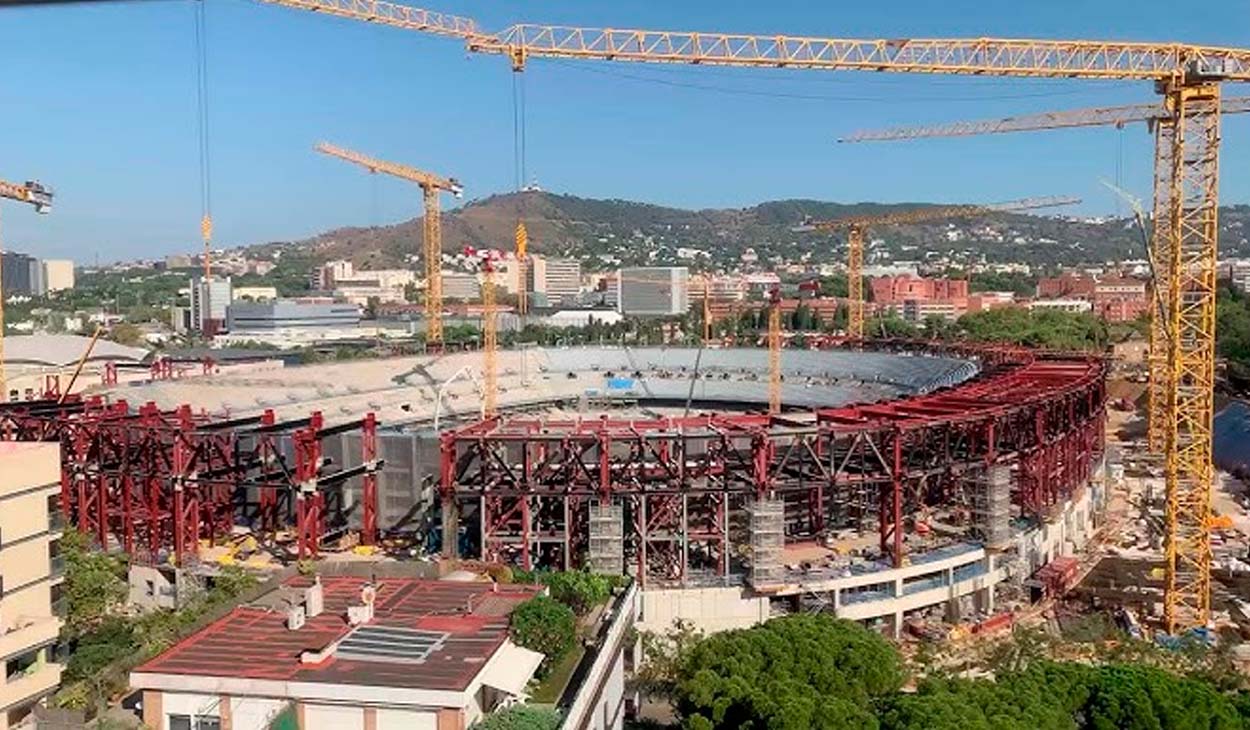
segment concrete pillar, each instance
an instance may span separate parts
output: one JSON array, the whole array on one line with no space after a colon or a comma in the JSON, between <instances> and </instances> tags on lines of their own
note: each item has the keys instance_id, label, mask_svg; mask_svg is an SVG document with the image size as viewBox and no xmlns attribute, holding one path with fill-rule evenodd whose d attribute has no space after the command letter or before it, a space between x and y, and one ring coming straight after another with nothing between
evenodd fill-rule
<instances>
[{"instance_id":1,"label":"concrete pillar","mask_svg":"<svg viewBox=\"0 0 1250 730\"><path fill-rule=\"evenodd\" d=\"M295 702L295 712L297 728L300 730L307 730L305 704L301 702Z\"/></svg>"},{"instance_id":2,"label":"concrete pillar","mask_svg":"<svg viewBox=\"0 0 1250 730\"><path fill-rule=\"evenodd\" d=\"M949 623L956 623L960 620L961 610L960 598L957 596L947 600L946 615L946 621Z\"/></svg>"},{"instance_id":3,"label":"concrete pillar","mask_svg":"<svg viewBox=\"0 0 1250 730\"><path fill-rule=\"evenodd\" d=\"M974 604L977 611L989 614L993 613L995 609L994 592L993 586L991 586L979 590L973 593Z\"/></svg>"},{"instance_id":4,"label":"concrete pillar","mask_svg":"<svg viewBox=\"0 0 1250 730\"><path fill-rule=\"evenodd\" d=\"M156 730L161 730L163 726L162 692L154 690L144 690L142 699L143 707L143 722L146 727Z\"/></svg>"},{"instance_id":5,"label":"concrete pillar","mask_svg":"<svg viewBox=\"0 0 1250 730\"><path fill-rule=\"evenodd\" d=\"M438 711L436 725L436 730L464 730L465 724L462 710L454 708L443 708Z\"/></svg>"},{"instance_id":6,"label":"concrete pillar","mask_svg":"<svg viewBox=\"0 0 1250 730\"><path fill-rule=\"evenodd\" d=\"M220 726L220 730L233 730L231 698L227 695L220 695L218 699L218 711Z\"/></svg>"},{"instance_id":7,"label":"concrete pillar","mask_svg":"<svg viewBox=\"0 0 1250 730\"><path fill-rule=\"evenodd\" d=\"M892 621L892 634L894 639L900 639L903 625L903 611L897 611L893 614Z\"/></svg>"},{"instance_id":8,"label":"concrete pillar","mask_svg":"<svg viewBox=\"0 0 1250 730\"><path fill-rule=\"evenodd\" d=\"M368 707L364 707L363 724L364 730L377 730L377 712L376 708Z\"/></svg>"},{"instance_id":9,"label":"concrete pillar","mask_svg":"<svg viewBox=\"0 0 1250 730\"><path fill-rule=\"evenodd\" d=\"M459 558L459 514L454 497L444 497L442 501L442 527L443 537L442 554L444 558Z\"/></svg>"}]
</instances>

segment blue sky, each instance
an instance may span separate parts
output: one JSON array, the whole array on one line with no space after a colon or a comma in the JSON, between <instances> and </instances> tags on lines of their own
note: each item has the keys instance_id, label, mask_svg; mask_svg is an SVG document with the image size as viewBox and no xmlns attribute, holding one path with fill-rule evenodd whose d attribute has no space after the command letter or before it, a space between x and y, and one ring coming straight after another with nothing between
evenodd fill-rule
<instances>
[{"instance_id":1,"label":"blue sky","mask_svg":"<svg viewBox=\"0 0 1250 730\"><path fill-rule=\"evenodd\" d=\"M691 207L728 207L793 196L837 200L981 202L1050 194L1081 195L1085 213L1114 212L1116 199L1098 181L1114 178L1121 158L1123 186L1148 199L1152 147L1144 126L879 145L836 145L834 138L855 129L1148 101L1152 91L1147 83L1010 80L533 61L524 77L529 175L550 191ZM458 42L240 0L207 0L214 211L220 245L294 239L337 226L389 223L419 214L419 195L404 183L372 177L310 150L321 139L461 178L470 199L513 188L512 73L499 57L468 57ZM41 178L58 192L56 211L41 218L15 204L4 205L0 232L6 247L88 263L159 255L198 247L199 200L192 1L142 0L135 2L0 9L0 43L8 63L0 88L0 178ZM1161 0L1038 3L898 0L888 3L709 0L610 2L602 0L428 0L428 7L475 17L488 30L520 20L571 24L865 37L982 36L1134 39L1250 46L1250 9L1242 2L1189 3L1183 13ZM1250 202L1250 119L1225 119L1222 194L1224 202ZM1230 84L1227 94L1250 94Z\"/></svg>"}]
</instances>

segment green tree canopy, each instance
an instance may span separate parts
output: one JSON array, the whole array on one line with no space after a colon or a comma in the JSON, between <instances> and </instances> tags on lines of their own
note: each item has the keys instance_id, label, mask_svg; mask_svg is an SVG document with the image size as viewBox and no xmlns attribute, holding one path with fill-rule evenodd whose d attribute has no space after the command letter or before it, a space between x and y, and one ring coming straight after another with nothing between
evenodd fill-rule
<instances>
[{"instance_id":1,"label":"green tree canopy","mask_svg":"<svg viewBox=\"0 0 1250 730\"><path fill-rule=\"evenodd\" d=\"M539 595L521 604L511 613L510 632L512 640L522 647L544 654L547 658L546 665L549 666L560 659L573 647L576 640L576 620L573 611L567 606L545 595Z\"/></svg>"},{"instance_id":2,"label":"green tree canopy","mask_svg":"<svg viewBox=\"0 0 1250 730\"><path fill-rule=\"evenodd\" d=\"M872 708L873 701L897 690L903 679L897 654L881 637L854 623L817 615L781 617L756 627L713 635L696 645L686 655L677 673L676 706L687 728L705 730L712 728L773 728L793 730L878 727Z\"/></svg>"}]
</instances>

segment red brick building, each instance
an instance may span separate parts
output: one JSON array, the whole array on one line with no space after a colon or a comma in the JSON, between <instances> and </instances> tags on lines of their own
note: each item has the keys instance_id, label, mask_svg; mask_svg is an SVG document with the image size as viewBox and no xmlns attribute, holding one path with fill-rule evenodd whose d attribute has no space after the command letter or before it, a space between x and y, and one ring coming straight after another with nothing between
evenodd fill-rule
<instances>
[{"instance_id":1,"label":"red brick building","mask_svg":"<svg viewBox=\"0 0 1250 730\"><path fill-rule=\"evenodd\" d=\"M884 305L899 305L909 300L918 302L936 300L965 302L969 294L968 280L937 278L925 278L908 275L876 277L870 281L873 302Z\"/></svg>"}]
</instances>

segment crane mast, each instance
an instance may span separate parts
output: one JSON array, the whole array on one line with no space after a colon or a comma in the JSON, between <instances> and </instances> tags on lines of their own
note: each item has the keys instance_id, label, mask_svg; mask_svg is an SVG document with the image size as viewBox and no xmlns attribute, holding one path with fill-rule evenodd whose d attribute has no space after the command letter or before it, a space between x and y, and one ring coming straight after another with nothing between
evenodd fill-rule
<instances>
[{"instance_id":1,"label":"crane mast","mask_svg":"<svg viewBox=\"0 0 1250 730\"><path fill-rule=\"evenodd\" d=\"M50 212L53 198L53 191L36 181L30 181L20 184L0 180L0 198L21 202L33 206L37 213L44 214ZM5 293L0 283L0 403L7 402L8 392L4 346L5 331L4 308ZM3 244L0 240L0 281L2 281L3 254Z\"/></svg>"},{"instance_id":2,"label":"crane mast","mask_svg":"<svg viewBox=\"0 0 1250 730\"><path fill-rule=\"evenodd\" d=\"M774 415L780 413L782 396L781 349L781 297L779 288L775 287L769 291L768 328L767 334L768 342L769 378L769 413Z\"/></svg>"},{"instance_id":3,"label":"crane mast","mask_svg":"<svg viewBox=\"0 0 1250 730\"><path fill-rule=\"evenodd\" d=\"M371 173L387 174L416 184L421 188L423 195L423 236L426 279L425 310L427 325L426 339L427 349L436 352L441 351L443 346L443 306L441 272L442 251L440 193L449 192L459 199L463 191L461 184L454 178L447 178L402 164L377 159L327 143L320 143L314 148L319 152L363 167Z\"/></svg>"}]
</instances>

